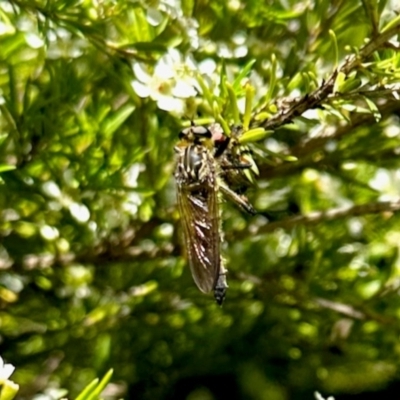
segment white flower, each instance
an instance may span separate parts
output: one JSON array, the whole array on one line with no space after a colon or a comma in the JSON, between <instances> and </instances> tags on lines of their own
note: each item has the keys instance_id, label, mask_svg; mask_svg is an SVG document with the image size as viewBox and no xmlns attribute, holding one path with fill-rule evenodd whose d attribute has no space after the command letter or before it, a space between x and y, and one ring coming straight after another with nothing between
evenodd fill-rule
<instances>
[{"instance_id":1,"label":"white flower","mask_svg":"<svg viewBox=\"0 0 400 400\"><path fill-rule=\"evenodd\" d=\"M191 57L184 57L175 49L171 49L156 63L153 74L149 73L148 69L143 65L137 63L133 65L133 70L137 79L131 82L132 87L138 96L145 98L149 97L156 102L159 108L166 111L174 111L183 114L185 103L183 99L196 96L197 92L195 88L196 82L193 76L197 66Z\"/></svg>"},{"instance_id":2,"label":"white flower","mask_svg":"<svg viewBox=\"0 0 400 400\"><path fill-rule=\"evenodd\" d=\"M161 12L154 8L149 8L147 11L146 18L148 23L153 26L157 26L161 24L163 20L163 16Z\"/></svg>"},{"instance_id":3,"label":"white flower","mask_svg":"<svg viewBox=\"0 0 400 400\"><path fill-rule=\"evenodd\" d=\"M15 368L13 365L9 364L5 364L1 356L0 357L0 385L4 384L4 382L8 380L8 379L12 374L14 372Z\"/></svg>"},{"instance_id":4,"label":"white flower","mask_svg":"<svg viewBox=\"0 0 400 400\"><path fill-rule=\"evenodd\" d=\"M79 222L84 223L89 221L90 217L90 212L86 205L74 202L72 202L69 207L70 212L73 218Z\"/></svg>"},{"instance_id":5,"label":"white flower","mask_svg":"<svg viewBox=\"0 0 400 400\"><path fill-rule=\"evenodd\" d=\"M138 186L138 178L140 174L140 172L144 170L145 169L144 165L139 163L135 163L129 168L125 174L124 178L125 182L126 185L132 188L134 188Z\"/></svg>"},{"instance_id":6,"label":"white flower","mask_svg":"<svg viewBox=\"0 0 400 400\"><path fill-rule=\"evenodd\" d=\"M42 189L45 194L50 197L55 198L60 198L62 194L60 189L58 185L53 181L47 181L42 185Z\"/></svg>"},{"instance_id":7,"label":"white flower","mask_svg":"<svg viewBox=\"0 0 400 400\"><path fill-rule=\"evenodd\" d=\"M324 398L319 392L315 391L314 394L315 399L318 400L335 400L334 397L331 396L325 399Z\"/></svg>"},{"instance_id":8,"label":"white flower","mask_svg":"<svg viewBox=\"0 0 400 400\"><path fill-rule=\"evenodd\" d=\"M157 101L160 96L164 96L170 93L172 83L169 79L173 76L169 76L168 77L169 73L161 68L156 66L153 76L152 74L151 76L141 64L136 64L133 66L133 70L136 76L137 80L132 81L132 86L135 91L140 97L145 98L149 97Z\"/></svg>"},{"instance_id":9,"label":"white flower","mask_svg":"<svg viewBox=\"0 0 400 400\"><path fill-rule=\"evenodd\" d=\"M133 69L137 78L131 84L137 95L143 98L149 97L153 100L157 102L158 107L163 110L172 111L175 109L174 99L172 95L172 86L174 85L173 76L173 70L161 60L160 61L155 68L153 76L151 75L139 64L134 65Z\"/></svg>"},{"instance_id":10,"label":"white flower","mask_svg":"<svg viewBox=\"0 0 400 400\"><path fill-rule=\"evenodd\" d=\"M379 201L394 201L398 199L400 194L400 189L399 191L400 183L400 171L398 170L394 172L383 168L379 168L376 172L374 177L369 181L369 186L376 190L380 192Z\"/></svg>"},{"instance_id":11,"label":"white flower","mask_svg":"<svg viewBox=\"0 0 400 400\"><path fill-rule=\"evenodd\" d=\"M211 58L206 58L206 59L200 62L198 66L198 69L201 74L206 75L211 75L215 73L217 69L217 66L215 61Z\"/></svg>"},{"instance_id":12,"label":"white flower","mask_svg":"<svg viewBox=\"0 0 400 400\"><path fill-rule=\"evenodd\" d=\"M186 98L195 97L197 93L193 85L187 81L183 80L178 80L175 85L172 89L172 94L177 97L180 98Z\"/></svg>"},{"instance_id":13,"label":"white flower","mask_svg":"<svg viewBox=\"0 0 400 400\"><path fill-rule=\"evenodd\" d=\"M183 13L180 0L163 0L159 3L158 8L161 10L165 12L173 19L181 18L183 15Z\"/></svg>"}]
</instances>

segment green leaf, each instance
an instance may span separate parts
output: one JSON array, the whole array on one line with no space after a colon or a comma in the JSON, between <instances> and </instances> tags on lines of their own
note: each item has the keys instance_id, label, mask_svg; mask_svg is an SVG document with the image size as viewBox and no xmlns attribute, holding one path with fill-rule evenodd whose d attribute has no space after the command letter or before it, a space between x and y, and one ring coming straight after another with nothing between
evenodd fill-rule
<instances>
[{"instance_id":1,"label":"green leaf","mask_svg":"<svg viewBox=\"0 0 400 400\"><path fill-rule=\"evenodd\" d=\"M0 164L0 173L3 172L4 172L16 169L16 166L9 165L5 164Z\"/></svg>"},{"instance_id":2,"label":"green leaf","mask_svg":"<svg viewBox=\"0 0 400 400\"><path fill-rule=\"evenodd\" d=\"M199 72L196 76L198 82L202 91L202 94L203 96L206 100L210 107L211 108L213 109L214 107L213 96L208 86L203 78Z\"/></svg>"},{"instance_id":3,"label":"green leaf","mask_svg":"<svg viewBox=\"0 0 400 400\"><path fill-rule=\"evenodd\" d=\"M228 135L230 132L230 128L228 122L223 118L221 114L215 113L215 118L216 122L220 123L221 126L224 132L224 133Z\"/></svg>"},{"instance_id":4,"label":"green leaf","mask_svg":"<svg viewBox=\"0 0 400 400\"><path fill-rule=\"evenodd\" d=\"M243 78L245 78L250 72L252 68L256 61L254 58L253 60L249 61L241 70L241 71L236 77L232 85L234 91L237 93L241 88Z\"/></svg>"},{"instance_id":5,"label":"green leaf","mask_svg":"<svg viewBox=\"0 0 400 400\"><path fill-rule=\"evenodd\" d=\"M227 79L226 65L225 60L222 60L221 64L220 79L220 86L219 84L220 94L221 98L226 98L228 94L227 91L226 85Z\"/></svg>"},{"instance_id":6,"label":"green leaf","mask_svg":"<svg viewBox=\"0 0 400 400\"><path fill-rule=\"evenodd\" d=\"M194 4L194 0L186 0L181 3L182 7L183 14L187 17L191 17L193 13Z\"/></svg>"},{"instance_id":7,"label":"green leaf","mask_svg":"<svg viewBox=\"0 0 400 400\"><path fill-rule=\"evenodd\" d=\"M292 78L288 84L287 87L287 91L290 93L292 91L301 87L303 80L303 78L301 72L297 72Z\"/></svg>"},{"instance_id":8,"label":"green leaf","mask_svg":"<svg viewBox=\"0 0 400 400\"><path fill-rule=\"evenodd\" d=\"M347 79L339 86L338 91L340 93L347 93L359 88L361 86L362 82L362 81L360 78L356 77L352 78L349 78Z\"/></svg>"},{"instance_id":9,"label":"green leaf","mask_svg":"<svg viewBox=\"0 0 400 400\"><path fill-rule=\"evenodd\" d=\"M110 369L104 376L95 389L89 397L88 400L97 400L109 382L113 374L113 369Z\"/></svg>"},{"instance_id":10,"label":"green leaf","mask_svg":"<svg viewBox=\"0 0 400 400\"><path fill-rule=\"evenodd\" d=\"M336 35L334 31L330 29L329 31L329 35L333 46L334 56L335 63L334 64L335 68L337 68L339 61L339 54L337 40Z\"/></svg>"},{"instance_id":11,"label":"green leaf","mask_svg":"<svg viewBox=\"0 0 400 400\"><path fill-rule=\"evenodd\" d=\"M229 97L229 106L228 106L232 115L234 123L236 125L240 123L240 115L237 103L237 99L234 91L232 86L228 83L226 83L226 87Z\"/></svg>"},{"instance_id":12,"label":"green leaf","mask_svg":"<svg viewBox=\"0 0 400 400\"><path fill-rule=\"evenodd\" d=\"M306 72L302 72L302 76L304 85L304 89L306 92L310 92L312 88L311 89L310 81L310 77L308 73Z\"/></svg>"},{"instance_id":13,"label":"green leaf","mask_svg":"<svg viewBox=\"0 0 400 400\"><path fill-rule=\"evenodd\" d=\"M98 378L95 378L92 382L87 385L84 390L80 393L76 399L77 400L88 400L89 398L89 397L96 387L97 387L99 380Z\"/></svg>"},{"instance_id":14,"label":"green leaf","mask_svg":"<svg viewBox=\"0 0 400 400\"><path fill-rule=\"evenodd\" d=\"M334 86L333 91L335 93L340 92L339 88L344 84L346 78L346 74L342 72L339 72L336 77Z\"/></svg>"},{"instance_id":15,"label":"green leaf","mask_svg":"<svg viewBox=\"0 0 400 400\"><path fill-rule=\"evenodd\" d=\"M379 19L378 4L378 0L363 0L362 2L366 13L371 23L374 32L377 32L378 28Z\"/></svg>"},{"instance_id":16,"label":"green leaf","mask_svg":"<svg viewBox=\"0 0 400 400\"><path fill-rule=\"evenodd\" d=\"M132 39L136 42L148 42L152 39L151 28L152 28L149 24L147 20L145 12L141 5L137 4L136 7L132 7L130 15L133 21L131 28L133 35Z\"/></svg>"},{"instance_id":17,"label":"green leaf","mask_svg":"<svg viewBox=\"0 0 400 400\"><path fill-rule=\"evenodd\" d=\"M248 84L247 83L245 90L246 90L245 107L245 111L243 119L243 127L246 131L248 128L250 123L251 117L253 100L255 93L255 89L252 85Z\"/></svg>"},{"instance_id":18,"label":"green leaf","mask_svg":"<svg viewBox=\"0 0 400 400\"><path fill-rule=\"evenodd\" d=\"M390 21L381 29L381 33L383 33L387 31L397 25L400 24L400 15L398 15Z\"/></svg>"},{"instance_id":19,"label":"green leaf","mask_svg":"<svg viewBox=\"0 0 400 400\"><path fill-rule=\"evenodd\" d=\"M246 132L240 137L239 142L242 144L254 142L259 141L265 138L269 135L273 133L275 131L270 130L266 130L262 128L256 128L250 130Z\"/></svg>"},{"instance_id":20,"label":"green leaf","mask_svg":"<svg viewBox=\"0 0 400 400\"><path fill-rule=\"evenodd\" d=\"M131 105L127 105L122 107L116 112L115 112L113 116L107 119L106 120L103 124L102 129L105 135L107 136L111 136L126 120L132 113L135 109L135 107Z\"/></svg>"},{"instance_id":21,"label":"green leaf","mask_svg":"<svg viewBox=\"0 0 400 400\"><path fill-rule=\"evenodd\" d=\"M268 90L265 97L265 102L268 103L271 101L275 89L276 81L276 77L277 63L276 56L272 53L271 60L271 65L269 77L270 77L268 88Z\"/></svg>"},{"instance_id":22,"label":"green leaf","mask_svg":"<svg viewBox=\"0 0 400 400\"><path fill-rule=\"evenodd\" d=\"M377 123L378 122L379 122L381 118L381 114L375 103L366 97L364 97L365 100L374 117Z\"/></svg>"},{"instance_id":23,"label":"green leaf","mask_svg":"<svg viewBox=\"0 0 400 400\"><path fill-rule=\"evenodd\" d=\"M122 48L131 48L131 47L139 51L146 52L151 52L163 54L167 51L167 47L164 45L159 43L149 42L138 42L128 45L120 47Z\"/></svg>"}]
</instances>

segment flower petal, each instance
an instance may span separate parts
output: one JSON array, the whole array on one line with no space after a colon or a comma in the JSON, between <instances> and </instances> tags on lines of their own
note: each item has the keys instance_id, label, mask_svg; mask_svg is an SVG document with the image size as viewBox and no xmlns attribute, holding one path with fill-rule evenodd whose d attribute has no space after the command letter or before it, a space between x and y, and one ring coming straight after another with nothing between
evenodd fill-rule
<instances>
[{"instance_id":1,"label":"flower petal","mask_svg":"<svg viewBox=\"0 0 400 400\"><path fill-rule=\"evenodd\" d=\"M183 80L178 80L172 90L172 94L177 97L184 98L195 97L197 93L193 86Z\"/></svg>"},{"instance_id":2,"label":"flower petal","mask_svg":"<svg viewBox=\"0 0 400 400\"><path fill-rule=\"evenodd\" d=\"M136 77L140 82L144 83L148 83L151 79L151 77L147 70L139 63L135 63L133 66L133 71Z\"/></svg>"},{"instance_id":3,"label":"flower petal","mask_svg":"<svg viewBox=\"0 0 400 400\"><path fill-rule=\"evenodd\" d=\"M4 364L1 366L0 364L1 369L0 370L0 382L4 382L6 380L11 376L15 369L15 368L13 365L9 364Z\"/></svg>"},{"instance_id":4,"label":"flower petal","mask_svg":"<svg viewBox=\"0 0 400 400\"><path fill-rule=\"evenodd\" d=\"M157 26L160 25L163 19L163 15L157 9L153 8L149 8L147 11L147 13L146 18L148 23L153 26Z\"/></svg>"},{"instance_id":5,"label":"flower petal","mask_svg":"<svg viewBox=\"0 0 400 400\"><path fill-rule=\"evenodd\" d=\"M139 97L146 98L150 96L150 88L147 86L135 80L131 82L131 85L135 92Z\"/></svg>"},{"instance_id":6,"label":"flower petal","mask_svg":"<svg viewBox=\"0 0 400 400\"><path fill-rule=\"evenodd\" d=\"M160 97L157 102L158 107L163 110L168 111L175 112L181 114L183 113L185 104L182 100L178 99L168 96L160 96Z\"/></svg>"},{"instance_id":7,"label":"flower petal","mask_svg":"<svg viewBox=\"0 0 400 400\"><path fill-rule=\"evenodd\" d=\"M175 70L174 70L172 65L169 61L167 57L168 56L163 56L158 62L156 66L154 71L154 75L165 80L173 78L175 75Z\"/></svg>"}]
</instances>

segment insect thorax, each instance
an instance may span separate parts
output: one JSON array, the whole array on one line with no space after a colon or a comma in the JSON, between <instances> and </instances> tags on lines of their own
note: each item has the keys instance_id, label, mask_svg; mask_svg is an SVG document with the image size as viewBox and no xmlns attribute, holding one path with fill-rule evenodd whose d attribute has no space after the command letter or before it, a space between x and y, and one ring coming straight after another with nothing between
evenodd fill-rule
<instances>
[{"instance_id":1,"label":"insect thorax","mask_svg":"<svg viewBox=\"0 0 400 400\"><path fill-rule=\"evenodd\" d=\"M211 178L215 172L214 160L207 149L200 145L190 145L186 147L177 147L176 150L178 153L178 160L176 178L180 184L189 186L193 184L200 184Z\"/></svg>"}]
</instances>

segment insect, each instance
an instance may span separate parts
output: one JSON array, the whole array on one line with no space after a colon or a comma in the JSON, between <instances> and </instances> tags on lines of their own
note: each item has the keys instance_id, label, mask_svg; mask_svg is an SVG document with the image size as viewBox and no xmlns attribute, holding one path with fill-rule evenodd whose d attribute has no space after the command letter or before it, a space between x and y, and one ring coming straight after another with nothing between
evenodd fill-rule
<instances>
[{"instance_id":1,"label":"insect","mask_svg":"<svg viewBox=\"0 0 400 400\"><path fill-rule=\"evenodd\" d=\"M177 185L177 192L178 206L182 221L189 264L194 281L200 290L206 293L214 289L214 296L218 304L222 304L228 287L226 281L226 272L221 260L220 214L218 198L218 168L212 153L213 149L212 134L208 129L200 126L193 126L182 131L179 136L180 141L175 148L177 155L177 164L175 174Z\"/></svg>"},{"instance_id":2,"label":"insect","mask_svg":"<svg viewBox=\"0 0 400 400\"><path fill-rule=\"evenodd\" d=\"M189 263L192 275L197 286L203 292L214 290L214 296L218 304L222 304L227 290L226 273L220 253L222 233L220 227L220 214L218 196L219 191L244 210L255 215L255 210L248 201L239 191L239 183L234 183L235 170L251 168L251 164L240 162L240 154L236 142L231 141L215 124L208 128L201 126L192 126L181 131L179 135L180 141L175 148L177 155L177 162L175 176L177 187L178 208L182 219L185 241ZM237 192L230 188L229 184L235 185Z\"/></svg>"}]
</instances>

